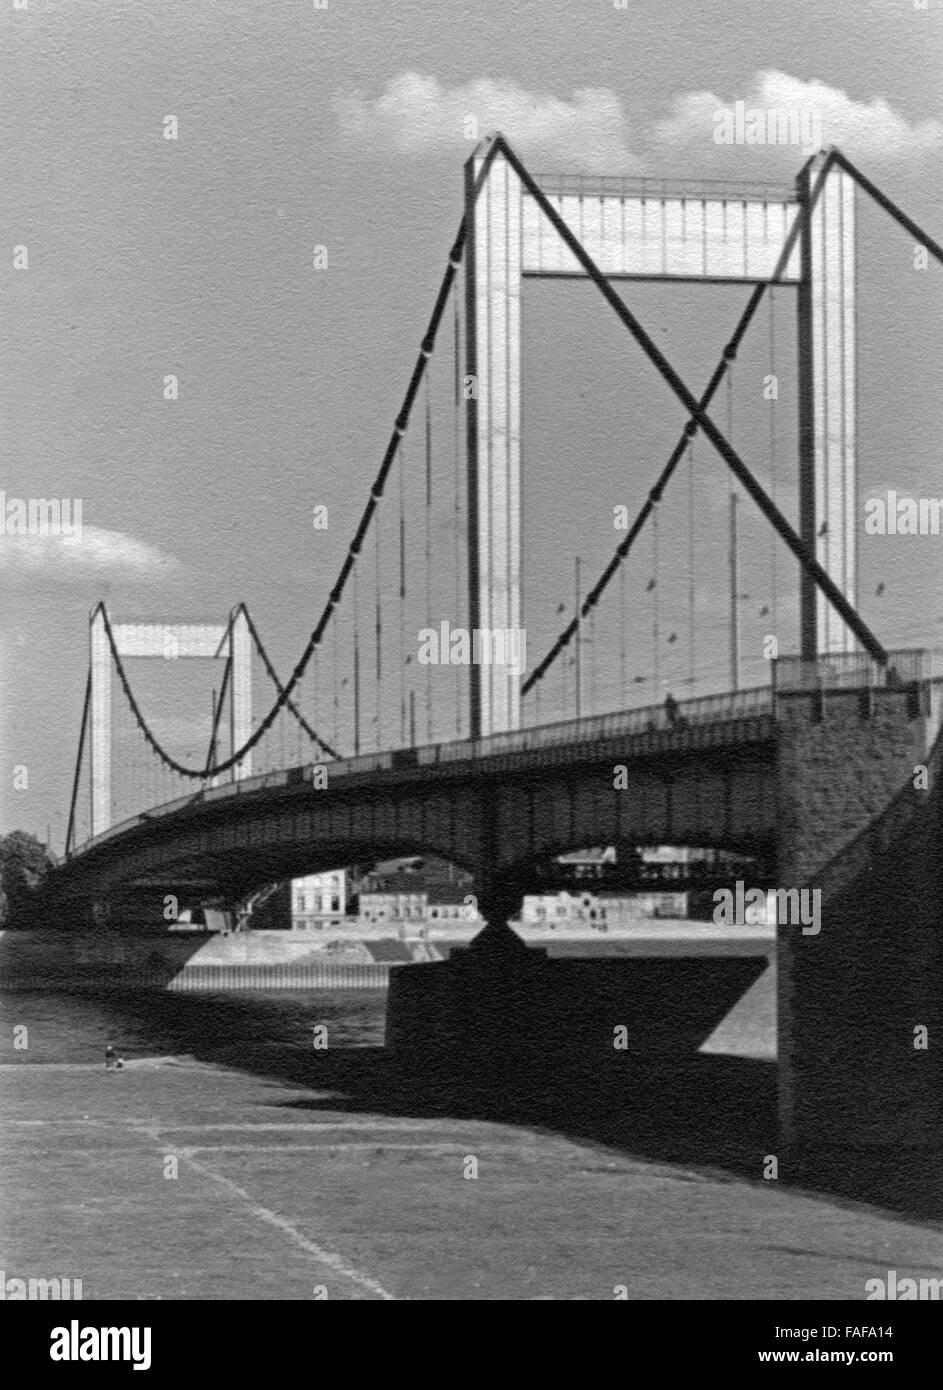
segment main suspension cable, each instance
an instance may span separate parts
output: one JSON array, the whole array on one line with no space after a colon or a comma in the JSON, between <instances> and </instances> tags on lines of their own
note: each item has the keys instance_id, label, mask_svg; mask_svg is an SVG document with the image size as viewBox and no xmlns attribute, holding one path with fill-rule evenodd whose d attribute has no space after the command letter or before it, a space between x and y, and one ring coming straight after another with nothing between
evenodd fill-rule
<instances>
[{"instance_id":1,"label":"main suspension cable","mask_svg":"<svg viewBox=\"0 0 943 1390\"><path fill-rule=\"evenodd\" d=\"M229 758L215 765L213 774L221 774L238 764L263 738L303 677L313 651L321 640L345 591L348 580L379 502L383 497L386 481L400 442L407 430L414 401L427 369L455 275L460 264L466 236L465 220L463 216L443 275L426 331L400 411L355 534L319 620L286 684L280 685L271 670L268 675L277 683L278 697L256 729L239 749L232 750ZM206 767L188 767L172 757L155 737L144 719L128 682L103 605L101 605L113 659L126 696L148 743L165 765L183 776L204 781L208 775ZM483 167L479 175L479 187L486 171Z\"/></svg>"}]
</instances>

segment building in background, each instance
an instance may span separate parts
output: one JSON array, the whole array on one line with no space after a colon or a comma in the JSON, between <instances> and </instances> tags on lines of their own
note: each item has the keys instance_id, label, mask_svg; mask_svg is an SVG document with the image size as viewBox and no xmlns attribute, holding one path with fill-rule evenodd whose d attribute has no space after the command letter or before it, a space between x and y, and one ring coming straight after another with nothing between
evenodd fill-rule
<instances>
[{"instance_id":1,"label":"building in background","mask_svg":"<svg viewBox=\"0 0 943 1390\"><path fill-rule=\"evenodd\" d=\"M239 920L241 930L330 931L332 938L351 934L421 938L428 928L477 927L482 924L474 899L474 884L471 875L443 860L414 858L383 862L362 872L351 867L309 875L261 889L247 902Z\"/></svg>"},{"instance_id":2,"label":"building in background","mask_svg":"<svg viewBox=\"0 0 943 1390\"><path fill-rule=\"evenodd\" d=\"M520 926L539 929L592 928L604 932L649 919L685 919L693 915L693 891L734 865L735 858L711 847L661 845L623 848L617 852L614 846L599 846L561 854L540 874L543 891L525 896L520 917Z\"/></svg>"},{"instance_id":3,"label":"building in background","mask_svg":"<svg viewBox=\"0 0 943 1390\"><path fill-rule=\"evenodd\" d=\"M743 877L763 882L749 858L712 848L662 845L621 848L599 846L560 855L543 868L533 886L538 890L524 896L517 924L523 929L566 931L570 926L607 933L650 919L710 919L713 912L713 888ZM441 858L412 856L378 863L364 870L354 867L309 875L263 889L251 901L251 909L240 918L242 929L330 931L333 936L351 935L423 939L431 934L468 934L484 925L477 909L473 876Z\"/></svg>"},{"instance_id":4,"label":"building in background","mask_svg":"<svg viewBox=\"0 0 943 1390\"><path fill-rule=\"evenodd\" d=\"M344 924L347 907L347 870L342 868L269 885L256 893L245 904L239 919L239 930L260 931L323 930L330 927L341 928Z\"/></svg>"},{"instance_id":5,"label":"building in background","mask_svg":"<svg viewBox=\"0 0 943 1390\"><path fill-rule=\"evenodd\" d=\"M396 932L424 924L428 894L417 875L401 871L395 871L385 875L369 874L359 893L359 908L357 920L360 926L375 926Z\"/></svg>"},{"instance_id":6,"label":"building in background","mask_svg":"<svg viewBox=\"0 0 943 1390\"><path fill-rule=\"evenodd\" d=\"M357 921L360 927L373 927L400 935L426 934L430 928L476 927L482 924L474 899L474 883L471 875L444 860L431 856L427 858L414 857L382 864L364 874L359 884Z\"/></svg>"},{"instance_id":7,"label":"building in background","mask_svg":"<svg viewBox=\"0 0 943 1390\"><path fill-rule=\"evenodd\" d=\"M611 872L611 867L617 863L616 849L612 846L604 847L599 846L565 853L556 856L555 863L574 879L596 881L605 880Z\"/></svg>"},{"instance_id":8,"label":"building in background","mask_svg":"<svg viewBox=\"0 0 943 1390\"><path fill-rule=\"evenodd\" d=\"M426 919L429 929L468 926L477 928L484 924L478 910L470 879L465 884L439 882L431 886L428 892Z\"/></svg>"},{"instance_id":9,"label":"building in background","mask_svg":"<svg viewBox=\"0 0 943 1390\"><path fill-rule=\"evenodd\" d=\"M649 919L682 919L688 916L687 893L672 891L646 891L628 894L599 894L586 890L576 894L563 890L556 893L525 895L519 920L521 927L564 931L574 927L595 929L603 933Z\"/></svg>"},{"instance_id":10,"label":"building in background","mask_svg":"<svg viewBox=\"0 0 943 1390\"><path fill-rule=\"evenodd\" d=\"M347 884L347 871L343 868L304 876L291 881L291 920L290 925L292 930L314 930L341 925L346 914Z\"/></svg>"}]
</instances>

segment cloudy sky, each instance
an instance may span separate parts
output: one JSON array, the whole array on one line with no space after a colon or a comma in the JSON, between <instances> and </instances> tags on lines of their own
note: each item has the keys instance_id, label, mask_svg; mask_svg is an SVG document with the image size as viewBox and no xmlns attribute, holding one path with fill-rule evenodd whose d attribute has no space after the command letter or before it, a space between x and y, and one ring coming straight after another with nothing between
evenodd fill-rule
<instances>
[{"instance_id":1,"label":"cloudy sky","mask_svg":"<svg viewBox=\"0 0 943 1390\"><path fill-rule=\"evenodd\" d=\"M941 235L943 6L917 9L912 0L793 0L771 7L729 2L670 7L661 0L540 0L539 4L291 3L30 0L28 11L3 11L3 349L0 485L8 498L82 498L84 535L80 546L47 537L0 537L2 712L0 727L0 831L22 825L61 844L87 664L88 610L103 597L116 617L218 620L245 599L282 670L293 666L339 566L389 433L461 211L461 166L473 147L467 131L502 130L536 172L792 181L807 151L715 144L714 112L737 101L817 110L825 144L837 144L938 239ZM571 596L574 555L595 575L613 549L612 506L634 506L671 449L684 416L588 285L538 283L524 292L525 619L530 667L543 652ZM938 366L943 320L943 274L914 269L912 240L859 200L861 489L943 496ZM690 497L681 483L661 522L660 630L662 678L683 694L687 504L698 521L696 602L705 682L724 686L727 476L701 444ZM880 539L861 550L861 607L880 637L896 647L943 641L942 538ZM736 368L736 443L770 485L769 416L758 393L775 329L782 386L775 424L778 496L788 512L795 502L794 308L785 290ZM632 285L621 291L694 388L703 384L746 298L744 289ZM756 666L771 582L771 544L744 508L745 664ZM654 560L650 544L627 574L629 665L643 694L653 689L652 621L644 599ZM141 688L185 754L207 721L203 686L190 711L141 676ZM436 401L438 540L448 540L452 425L446 389ZM612 702L619 656L613 607L596 652L599 706ZM794 643L794 566L780 553L777 578L783 647ZM328 506L329 529L313 531L312 506ZM163 399L166 375L178 376L179 400ZM14 269L14 246L28 247L28 269ZM417 477L423 464L415 441L406 463ZM167 115L178 118L178 140L163 138ZM563 709L559 681L543 717ZM327 267L314 269L313 247L327 247ZM13 790L14 768L26 767L29 785ZM452 369L437 363L439 389Z\"/></svg>"}]
</instances>

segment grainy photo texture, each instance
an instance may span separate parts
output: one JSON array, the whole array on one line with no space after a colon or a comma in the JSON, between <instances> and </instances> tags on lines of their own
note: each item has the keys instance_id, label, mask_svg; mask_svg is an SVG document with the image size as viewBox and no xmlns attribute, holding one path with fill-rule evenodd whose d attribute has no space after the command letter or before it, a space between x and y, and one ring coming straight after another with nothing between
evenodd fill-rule
<instances>
[{"instance_id":1,"label":"grainy photo texture","mask_svg":"<svg viewBox=\"0 0 943 1390\"><path fill-rule=\"evenodd\" d=\"M893 1339L872 1305L943 1298L943 429L939 369L943 332L941 0L652 3L642 0L518 3L3 0L2 428L0 432L0 1301L56 1303L44 1361L156 1365L160 1338L143 1305L161 1302L527 1301L861 1303L853 1314L775 1320L750 1350L754 1361L892 1361ZM328 1308L304 1324L331 1337Z\"/></svg>"}]
</instances>

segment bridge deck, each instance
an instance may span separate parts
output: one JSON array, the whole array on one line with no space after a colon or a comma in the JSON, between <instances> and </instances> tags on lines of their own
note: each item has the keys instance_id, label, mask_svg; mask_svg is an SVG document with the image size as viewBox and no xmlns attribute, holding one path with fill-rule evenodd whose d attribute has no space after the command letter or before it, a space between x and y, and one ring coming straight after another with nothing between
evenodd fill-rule
<instances>
[{"instance_id":1,"label":"bridge deck","mask_svg":"<svg viewBox=\"0 0 943 1390\"><path fill-rule=\"evenodd\" d=\"M324 767L330 787L342 782L353 789L366 777L375 782L410 780L414 778L462 778L501 770L523 772L529 767L586 760L588 744L598 753L600 759L641 757L658 752L767 741L772 737L774 694L770 685L681 702L671 713L663 704L548 724L484 737L373 752L320 764L305 764L207 788L158 806L115 825L81 845L68 856L68 862L147 823L230 798L244 798L312 783L316 767Z\"/></svg>"}]
</instances>

